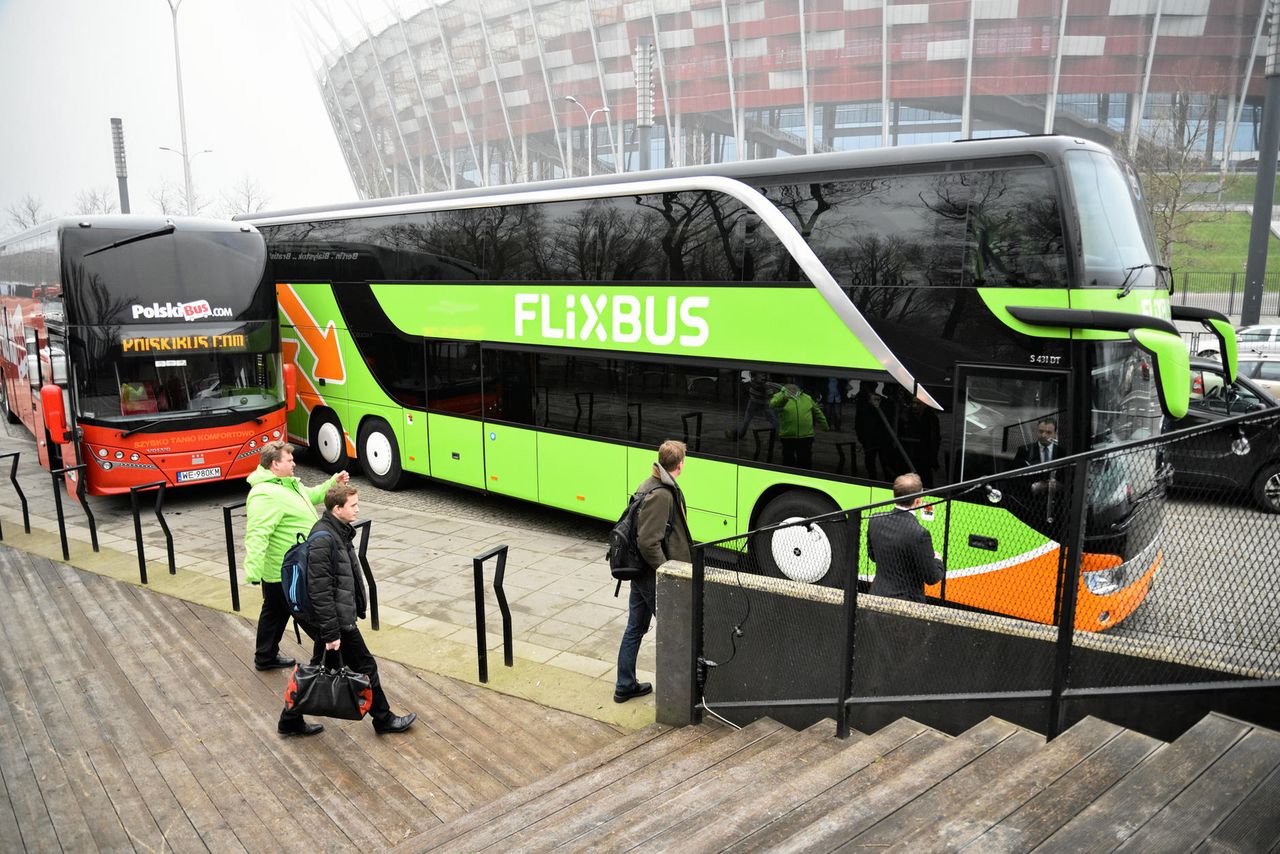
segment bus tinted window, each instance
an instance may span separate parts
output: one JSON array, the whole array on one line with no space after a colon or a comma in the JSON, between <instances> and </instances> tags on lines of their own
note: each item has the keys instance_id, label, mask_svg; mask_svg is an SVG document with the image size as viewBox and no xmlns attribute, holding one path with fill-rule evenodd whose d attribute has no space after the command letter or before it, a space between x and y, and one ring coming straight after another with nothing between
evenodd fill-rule
<instances>
[{"instance_id":1,"label":"bus tinted window","mask_svg":"<svg viewBox=\"0 0 1280 854\"><path fill-rule=\"evenodd\" d=\"M763 190L805 237L841 286L893 287L1000 286L1034 287L1061 284L1066 272L1060 205L1049 168L1019 168L861 178L835 182L770 186ZM756 263L756 278L792 281L799 272L787 269L788 258L778 257L770 264Z\"/></svg>"},{"instance_id":2,"label":"bus tinted window","mask_svg":"<svg viewBox=\"0 0 1280 854\"><path fill-rule=\"evenodd\" d=\"M691 452L733 457L738 447L732 433L738 422L736 396L737 392L736 371L681 363L636 362L627 363L627 394L628 412L632 419L628 439L648 445L656 445L667 439L681 439Z\"/></svg>"},{"instance_id":3,"label":"bus tinted window","mask_svg":"<svg viewBox=\"0 0 1280 854\"><path fill-rule=\"evenodd\" d=\"M427 409L431 411L455 415L478 416L482 413L481 361L479 344L474 342L429 340L425 344L427 355Z\"/></svg>"},{"instance_id":4,"label":"bus tinted window","mask_svg":"<svg viewBox=\"0 0 1280 854\"><path fill-rule=\"evenodd\" d=\"M543 352L537 355L536 384L541 425L553 429L606 438L628 438L628 419L624 363L617 360Z\"/></svg>"},{"instance_id":5,"label":"bus tinted window","mask_svg":"<svg viewBox=\"0 0 1280 854\"><path fill-rule=\"evenodd\" d=\"M486 349L483 354L484 362L486 418L529 426L536 426L534 389L535 383L535 357L531 353L508 350L498 350Z\"/></svg>"}]
</instances>

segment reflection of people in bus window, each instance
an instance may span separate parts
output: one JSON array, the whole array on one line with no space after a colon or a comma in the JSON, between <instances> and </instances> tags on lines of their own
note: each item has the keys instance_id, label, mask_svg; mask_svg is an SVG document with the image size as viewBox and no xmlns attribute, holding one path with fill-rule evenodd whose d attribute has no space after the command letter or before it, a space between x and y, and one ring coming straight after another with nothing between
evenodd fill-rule
<instances>
[{"instance_id":1,"label":"reflection of people in bus window","mask_svg":"<svg viewBox=\"0 0 1280 854\"><path fill-rule=\"evenodd\" d=\"M756 371L743 371L746 376L748 397L747 404L741 423L736 429L726 430L726 438L733 440L742 439L747 433L753 420L758 416L765 416L771 428L778 431L778 417L770 405L771 398L778 387L775 383L770 382L767 373Z\"/></svg>"},{"instance_id":2,"label":"reflection of people in bus window","mask_svg":"<svg viewBox=\"0 0 1280 854\"><path fill-rule=\"evenodd\" d=\"M812 451L815 435L815 426L819 426L825 431L830 428L821 408L810 395L803 391L794 383L789 383L770 400L770 406L776 411L779 424L778 435L781 442L784 465L812 468Z\"/></svg>"},{"instance_id":3,"label":"reflection of people in bus window","mask_svg":"<svg viewBox=\"0 0 1280 854\"><path fill-rule=\"evenodd\" d=\"M859 386L859 391L854 397L855 411L854 420L857 437L863 449L865 465L869 478L890 480L890 467L887 460L891 442L888 428L879 409L881 398L876 392L877 383L872 381L862 381Z\"/></svg>"},{"instance_id":4,"label":"reflection of people in bus window","mask_svg":"<svg viewBox=\"0 0 1280 854\"><path fill-rule=\"evenodd\" d=\"M935 484L933 474L939 465L938 455L941 443L939 418L934 410L917 398L913 398L907 408L901 427L899 438L907 452L913 470L918 473L925 487L931 487Z\"/></svg>"},{"instance_id":5,"label":"reflection of people in bus window","mask_svg":"<svg viewBox=\"0 0 1280 854\"><path fill-rule=\"evenodd\" d=\"M155 411L153 406L148 406L149 396L143 381L126 381L121 384L120 393L121 413L125 415L148 411Z\"/></svg>"}]
</instances>

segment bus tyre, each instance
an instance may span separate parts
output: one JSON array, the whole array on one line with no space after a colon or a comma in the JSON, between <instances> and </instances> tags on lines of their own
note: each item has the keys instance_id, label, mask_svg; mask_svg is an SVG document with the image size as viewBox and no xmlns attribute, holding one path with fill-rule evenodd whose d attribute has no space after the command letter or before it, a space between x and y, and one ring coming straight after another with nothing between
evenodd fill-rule
<instances>
[{"instance_id":1,"label":"bus tyre","mask_svg":"<svg viewBox=\"0 0 1280 854\"><path fill-rule=\"evenodd\" d=\"M750 545L756 564L764 574L806 583L821 583L826 586L841 587L848 562L852 560L852 540L847 521L841 519L810 526L795 524L756 534ZM758 518L755 528L763 528L786 522L799 522L840 509L829 498L810 491L793 490L781 494L770 500Z\"/></svg>"},{"instance_id":2,"label":"bus tyre","mask_svg":"<svg viewBox=\"0 0 1280 854\"><path fill-rule=\"evenodd\" d=\"M1265 510L1272 513L1280 513L1280 463L1273 463L1263 467L1256 477L1254 484L1254 497L1258 504Z\"/></svg>"},{"instance_id":3,"label":"bus tyre","mask_svg":"<svg viewBox=\"0 0 1280 854\"><path fill-rule=\"evenodd\" d=\"M345 436L338 418L330 409L318 409L312 413L309 428L309 446L313 462L324 471L331 474L346 469L348 465Z\"/></svg>"},{"instance_id":4,"label":"bus tyre","mask_svg":"<svg viewBox=\"0 0 1280 854\"><path fill-rule=\"evenodd\" d=\"M389 491L395 490L401 481L402 471L396 437L384 420L374 418L366 421L360 428L358 442L358 457L363 472L374 485Z\"/></svg>"},{"instance_id":5,"label":"bus tyre","mask_svg":"<svg viewBox=\"0 0 1280 854\"><path fill-rule=\"evenodd\" d=\"M15 424L19 423L20 419L10 408L6 384L0 379L0 406L2 406L5 417L9 424Z\"/></svg>"}]
</instances>

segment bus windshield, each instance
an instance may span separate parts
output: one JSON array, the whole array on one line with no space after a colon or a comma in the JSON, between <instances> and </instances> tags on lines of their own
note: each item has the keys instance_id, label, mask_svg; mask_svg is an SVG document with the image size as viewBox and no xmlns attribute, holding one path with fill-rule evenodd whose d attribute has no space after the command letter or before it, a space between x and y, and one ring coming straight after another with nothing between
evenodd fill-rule
<instances>
[{"instance_id":1,"label":"bus windshield","mask_svg":"<svg viewBox=\"0 0 1280 854\"><path fill-rule=\"evenodd\" d=\"M72 340L89 342L90 357L75 360L74 381L79 416L83 420L135 420L142 418L190 416L228 410L254 410L278 406L280 399L278 358L269 323L256 323L210 329L194 324L185 329L186 335L134 336L126 334L109 343L101 340L95 348L92 336L77 336Z\"/></svg>"},{"instance_id":2,"label":"bus windshield","mask_svg":"<svg viewBox=\"0 0 1280 854\"><path fill-rule=\"evenodd\" d=\"M1071 151L1066 153L1065 160L1078 214L1084 269L1083 284L1088 287L1165 287L1165 281L1155 265L1159 263L1150 227L1141 203L1138 179L1127 166L1122 167L1111 155L1093 151Z\"/></svg>"}]
</instances>

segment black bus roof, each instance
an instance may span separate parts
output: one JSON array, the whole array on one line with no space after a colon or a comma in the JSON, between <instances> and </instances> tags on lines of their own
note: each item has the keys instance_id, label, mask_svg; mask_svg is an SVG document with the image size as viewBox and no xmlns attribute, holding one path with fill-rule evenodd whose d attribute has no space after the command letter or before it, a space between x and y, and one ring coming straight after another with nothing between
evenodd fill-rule
<instances>
[{"instance_id":1,"label":"black bus roof","mask_svg":"<svg viewBox=\"0 0 1280 854\"><path fill-rule=\"evenodd\" d=\"M60 234L64 231L95 228L133 230L140 234L161 228L171 224L181 231L227 232L253 231L255 227L248 223L239 223L229 220L198 217L122 214L69 216L55 218L6 237L0 240L0 252L9 244L51 231Z\"/></svg>"},{"instance_id":2,"label":"black bus roof","mask_svg":"<svg viewBox=\"0 0 1280 854\"><path fill-rule=\"evenodd\" d=\"M1025 156L1034 156L1057 161L1066 150L1089 150L1111 154L1110 149L1088 140L1064 135L1028 135L848 151L700 165L635 172L609 173L594 176L482 187L372 199L329 205L308 206L238 215L234 220L254 222L313 214L320 220L324 215L363 211L376 216L376 208L453 200L470 200L495 195L517 195L522 193L571 188L586 190L593 187L636 181L710 175L746 180L798 174L864 169L889 169L902 166Z\"/></svg>"}]
</instances>

